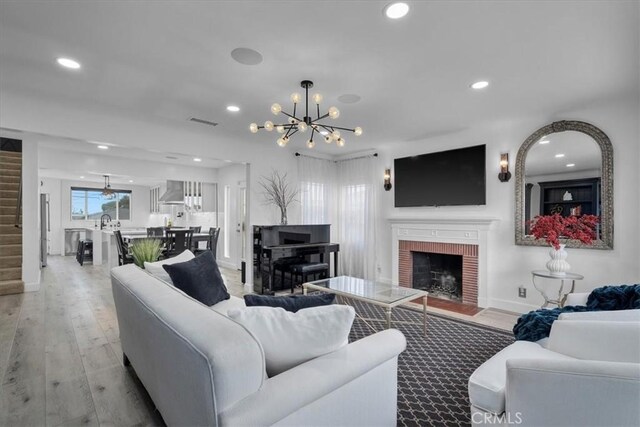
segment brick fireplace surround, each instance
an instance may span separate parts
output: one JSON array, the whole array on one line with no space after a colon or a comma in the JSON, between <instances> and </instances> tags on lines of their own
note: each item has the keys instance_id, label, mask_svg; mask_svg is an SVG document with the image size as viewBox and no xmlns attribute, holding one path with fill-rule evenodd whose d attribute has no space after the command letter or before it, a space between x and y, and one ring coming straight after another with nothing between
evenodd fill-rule
<instances>
[{"instance_id":1,"label":"brick fireplace surround","mask_svg":"<svg viewBox=\"0 0 640 427\"><path fill-rule=\"evenodd\" d=\"M392 283L402 286L412 286L412 251L450 254L463 256L463 295L462 302L480 307L488 307L487 260L487 249L492 227L499 219L486 217L480 218L449 217L445 218L389 218L392 230L392 253L391 257L392 267Z\"/></svg>"},{"instance_id":2,"label":"brick fireplace surround","mask_svg":"<svg viewBox=\"0 0 640 427\"><path fill-rule=\"evenodd\" d=\"M399 272L399 286L412 287L413 281L413 259L412 252L432 253L454 255L462 256L462 302L466 304L471 304L477 307L478 297L478 245L451 243L399 240L399 258L398 262Z\"/></svg>"}]
</instances>

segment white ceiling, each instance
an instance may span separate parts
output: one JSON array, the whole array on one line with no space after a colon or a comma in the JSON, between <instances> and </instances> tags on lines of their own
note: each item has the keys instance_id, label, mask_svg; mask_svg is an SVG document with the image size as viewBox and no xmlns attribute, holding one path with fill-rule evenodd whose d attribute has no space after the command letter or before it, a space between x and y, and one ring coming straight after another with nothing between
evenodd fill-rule
<instances>
[{"instance_id":1,"label":"white ceiling","mask_svg":"<svg viewBox=\"0 0 640 427\"><path fill-rule=\"evenodd\" d=\"M268 107L275 101L289 109L289 93L300 90L298 81L311 78L325 98L324 108L334 103L342 112L335 125L364 127L363 137L348 135L345 149L318 143L317 149L335 155L398 142L419 140L484 124L529 116L561 112L597 100L638 95L638 1L410 1L411 13L399 21L388 21L381 12L386 2L370 1L166 1L86 2L68 1L0 2L0 95L0 126L42 132L49 117L39 116L39 106L54 102L61 108L119 117L121 126L106 126L106 122L79 123L59 115L65 123L63 136L89 140L95 138L125 147L175 146L175 152L199 154L182 141L159 141L166 126L186 134L199 134L214 143L222 141L237 153L235 160L256 144L271 144L276 151L275 134L249 134L247 124L273 119ZM239 46L258 50L265 60L254 67L233 62L230 52ZM26 99L33 104L33 115L17 114L4 99ZM55 57L70 56L83 64L80 71L70 71L55 65ZM356 104L343 104L336 100L342 94L357 94L363 99ZM484 91L471 91L469 83L486 79L492 84ZM186 121L193 116L221 123L216 128ZM238 114L225 111L228 103L242 107ZM305 150L302 138L293 138L296 149ZM221 153L228 149L211 148Z\"/></svg>"}]
</instances>

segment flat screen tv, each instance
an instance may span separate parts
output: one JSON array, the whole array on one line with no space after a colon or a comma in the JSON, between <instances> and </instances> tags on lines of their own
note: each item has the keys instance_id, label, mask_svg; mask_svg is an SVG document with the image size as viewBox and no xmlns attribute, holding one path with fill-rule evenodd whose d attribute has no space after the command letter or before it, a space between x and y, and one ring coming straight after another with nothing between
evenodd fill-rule
<instances>
[{"instance_id":1,"label":"flat screen tv","mask_svg":"<svg viewBox=\"0 0 640 427\"><path fill-rule=\"evenodd\" d=\"M485 186L485 161L486 145L479 145L470 147L415 156L395 159L394 168L395 207L404 207L460 205L484 205L486 201Z\"/></svg>"}]
</instances>

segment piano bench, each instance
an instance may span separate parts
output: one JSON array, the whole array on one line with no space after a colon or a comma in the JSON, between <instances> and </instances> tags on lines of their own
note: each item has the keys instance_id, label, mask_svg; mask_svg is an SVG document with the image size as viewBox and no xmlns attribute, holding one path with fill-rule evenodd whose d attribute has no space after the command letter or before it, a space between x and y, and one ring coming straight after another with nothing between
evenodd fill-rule
<instances>
[{"instance_id":1,"label":"piano bench","mask_svg":"<svg viewBox=\"0 0 640 427\"><path fill-rule=\"evenodd\" d=\"M307 262L309 263L295 264L290 266L289 270L292 275L291 289L291 293L293 293L297 280L294 280L300 275L302 279L302 283L306 282L309 275L321 274L321 278L325 278L328 277L329 271L329 264L325 263L317 262Z\"/></svg>"}]
</instances>

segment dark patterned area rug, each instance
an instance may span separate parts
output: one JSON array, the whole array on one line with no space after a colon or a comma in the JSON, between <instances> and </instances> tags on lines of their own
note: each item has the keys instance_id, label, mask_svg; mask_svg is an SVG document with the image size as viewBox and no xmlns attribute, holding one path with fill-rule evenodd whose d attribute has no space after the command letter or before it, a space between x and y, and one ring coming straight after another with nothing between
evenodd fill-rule
<instances>
[{"instance_id":1,"label":"dark patterned area rug","mask_svg":"<svg viewBox=\"0 0 640 427\"><path fill-rule=\"evenodd\" d=\"M502 349L514 341L511 333L431 314L427 318L427 337L423 336L422 321L422 312L403 308L393 309L392 326L403 332L407 340L407 348L399 357L398 380L398 426L466 426L471 425L467 387L468 378L478 366ZM372 326L380 330L384 328L384 314L381 308L368 304L353 301L356 312ZM357 340L372 334L372 329L362 320L356 317L350 336L351 341Z\"/></svg>"}]
</instances>

